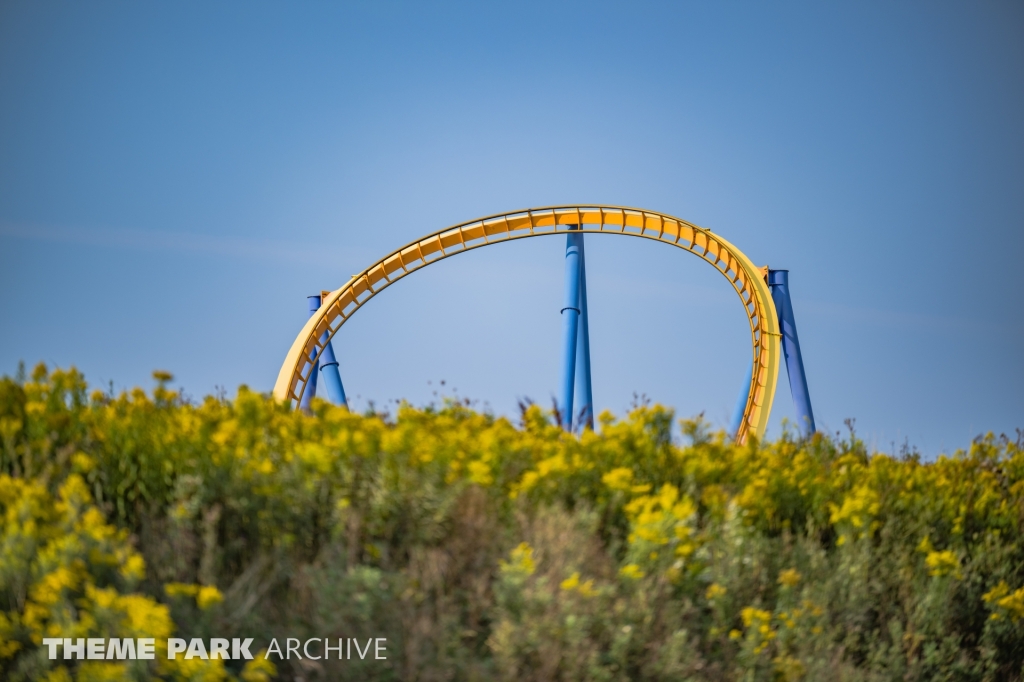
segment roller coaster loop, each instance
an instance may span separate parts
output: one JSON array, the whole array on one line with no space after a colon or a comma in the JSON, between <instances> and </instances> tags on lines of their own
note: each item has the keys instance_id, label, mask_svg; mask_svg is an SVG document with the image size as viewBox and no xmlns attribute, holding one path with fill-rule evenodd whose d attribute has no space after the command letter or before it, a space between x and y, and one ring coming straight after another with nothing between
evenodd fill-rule
<instances>
[{"instance_id":1,"label":"roller coaster loop","mask_svg":"<svg viewBox=\"0 0 1024 682\"><path fill-rule=\"evenodd\" d=\"M477 248L517 239L573 232L624 235L659 241L686 250L714 266L729 281L739 297L749 322L751 346L750 377L742 412L734 434L738 442L744 442L751 433L760 438L766 429L778 379L782 343L776 307L767 279L767 268L757 268L745 254L719 235L681 219L653 211L626 207L594 205L570 205L528 209L484 217L435 232L396 250L348 280L343 286L322 296L322 304L314 310L293 343L280 370L274 389L276 399L301 401L320 358L341 326L365 303L382 290L411 273L436 261ZM649 349L671 358L676 351L671 339L655 339Z\"/></svg>"}]
</instances>

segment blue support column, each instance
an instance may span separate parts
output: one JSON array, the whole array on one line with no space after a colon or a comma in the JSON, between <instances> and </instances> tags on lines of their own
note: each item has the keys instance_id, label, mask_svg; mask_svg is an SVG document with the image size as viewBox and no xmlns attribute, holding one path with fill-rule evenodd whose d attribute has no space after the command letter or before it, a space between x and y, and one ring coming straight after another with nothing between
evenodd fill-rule
<instances>
[{"instance_id":1,"label":"blue support column","mask_svg":"<svg viewBox=\"0 0 1024 682\"><path fill-rule=\"evenodd\" d=\"M324 382L329 399L336 404L347 406L347 401L340 375L338 364L331 343L327 340L328 336L325 331L321 341L327 341L326 345L319 359L319 369L315 368L311 373L310 379L302 399L301 407L308 411L311 401L316 394L319 373L323 373ZM308 297L310 317L318 310L322 302L322 294Z\"/></svg>"},{"instance_id":2,"label":"blue support column","mask_svg":"<svg viewBox=\"0 0 1024 682\"><path fill-rule=\"evenodd\" d=\"M747 364L746 377L736 402L729 426L729 433L734 439L740 428L745 410L753 377L753 362Z\"/></svg>"},{"instance_id":3,"label":"blue support column","mask_svg":"<svg viewBox=\"0 0 1024 682\"><path fill-rule=\"evenodd\" d=\"M331 342L327 341L326 345L321 355L320 362L320 371L323 375L324 382L329 397L333 403L347 407L347 400L343 385L340 377L339 364L336 359ZM327 339L327 332L324 333L323 340Z\"/></svg>"},{"instance_id":4,"label":"blue support column","mask_svg":"<svg viewBox=\"0 0 1024 682\"><path fill-rule=\"evenodd\" d=\"M319 375L318 367L314 364L310 371L309 378L305 390L301 396L300 405L301 409L307 412L310 410L311 401L316 396L318 373ZM321 304L321 295L307 297L310 317L318 310ZM312 352L309 359L315 363L314 356Z\"/></svg>"},{"instance_id":5,"label":"blue support column","mask_svg":"<svg viewBox=\"0 0 1024 682\"><path fill-rule=\"evenodd\" d=\"M777 312L780 330L782 334L782 344L791 391L801 432L806 437L816 431L802 358L788 282L788 270L769 270L768 281Z\"/></svg>"},{"instance_id":6,"label":"blue support column","mask_svg":"<svg viewBox=\"0 0 1024 682\"><path fill-rule=\"evenodd\" d=\"M576 374L577 389L580 395L580 426L594 430L594 414L591 375L590 350L589 343L589 321L587 299L586 270L584 236L579 234L580 268L579 297L580 317L578 340Z\"/></svg>"},{"instance_id":7,"label":"blue support column","mask_svg":"<svg viewBox=\"0 0 1024 682\"><path fill-rule=\"evenodd\" d=\"M561 411L562 427L571 431L573 423L573 406L576 360L578 341L578 329L580 313L579 298L580 271L582 244L582 234L570 232L567 236L565 256L565 296L562 310L563 328L562 379L559 409Z\"/></svg>"}]
</instances>

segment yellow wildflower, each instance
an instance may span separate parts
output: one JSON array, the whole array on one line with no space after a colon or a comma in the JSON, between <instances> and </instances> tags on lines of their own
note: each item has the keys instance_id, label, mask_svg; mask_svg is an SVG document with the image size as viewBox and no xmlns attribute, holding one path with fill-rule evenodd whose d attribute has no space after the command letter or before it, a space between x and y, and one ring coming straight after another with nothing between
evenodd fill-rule
<instances>
[{"instance_id":1,"label":"yellow wildflower","mask_svg":"<svg viewBox=\"0 0 1024 682\"><path fill-rule=\"evenodd\" d=\"M645 573L637 564L633 563L622 567L620 570L620 575L630 579L639 579L644 577Z\"/></svg>"},{"instance_id":2,"label":"yellow wildflower","mask_svg":"<svg viewBox=\"0 0 1024 682\"><path fill-rule=\"evenodd\" d=\"M131 553L126 559L120 570L121 575L128 580L133 581L141 580L145 574L145 562L142 556L136 553Z\"/></svg>"},{"instance_id":3,"label":"yellow wildflower","mask_svg":"<svg viewBox=\"0 0 1024 682\"><path fill-rule=\"evenodd\" d=\"M96 467L96 460L83 452L77 452L72 456L71 461L72 466L75 471L82 474L85 474L91 471Z\"/></svg>"},{"instance_id":4,"label":"yellow wildflower","mask_svg":"<svg viewBox=\"0 0 1024 682\"><path fill-rule=\"evenodd\" d=\"M957 580L962 578L959 561L955 553L949 550L939 552L935 551L929 552L926 557L925 562L929 570L929 574L934 577L939 577L952 574Z\"/></svg>"},{"instance_id":5,"label":"yellow wildflower","mask_svg":"<svg viewBox=\"0 0 1024 682\"><path fill-rule=\"evenodd\" d=\"M269 682L277 673L276 666L266 658L266 650L261 650L251 661L247 662L240 675L241 679L245 682Z\"/></svg>"},{"instance_id":6,"label":"yellow wildflower","mask_svg":"<svg viewBox=\"0 0 1024 682\"><path fill-rule=\"evenodd\" d=\"M198 594L200 587L199 585L172 582L164 585L164 592L169 597L182 597L186 596L193 597Z\"/></svg>"},{"instance_id":7,"label":"yellow wildflower","mask_svg":"<svg viewBox=\"0 0 1024 682\"><path fill-rule=\"evenodd\" d=\"M727 589L717 583L712 583L707 589L705 593L706 599L710 601L714 600L719 597L723 596L727 593Z\"/></svg>"},{"instance_id":8,"label":"yellow wildflower","mask_svg":"<svg viewBox=\"0 0 1024 682\"><path fill-rule=\"evenodd\" d=\"M585 597L592 597L598 593L593 589L593 580L588 580L581 583L579 572L574 572L570 577L562 581L560 585L561 589L565 591L575 591Z\"/></svg>"},{"instance_id":9,"label":"yellow wildflower","mask_svg":"<svg viewBox=\"0 0 1024 682\"><path fill-rule=\"evenodd\" d=\"M472 482L482 486L487 486L494 483L494 477L490 467L483 462L474 460L468 463L469 478Z\"/></svg>"},{"instance_id":10,"label":"yellow wildflower","mask_svg":"<svg viewBox=\"0 0 1024 682\"><path fill-rule=\"evenodd\" d=\"M771 613L765 610L758 609L751 607L746 607L741 610L741 618L745 627L750 627L753 623L763 624L770 623L771 619Z\"/></svg>"},{"instance_id":11,"label":"yellow wildflower","mask_svg":"<svg viewBox=\"0 0 1024 682\"><path fill-rule=\"evenodd\" d=\"M223 601L223 594L214 586L207 585L200 588L196 597L196 602L200 609L206 610Z\"/></svg>"},{"instance_id":12,"label":"yellow wildflower","mask_svg":"<svg viewBox=\"0 0 1024 682\"><path fill-rule=\"evenodd\" d=\"M535 563L533 557L533 549L527 542L521 542L518 546L511 551L510 556L511 561L507 562L503 561L500 562L500 567L503 572L516 574L517 573L526 576L532 575L535 570Z\"/></svg>"},{"instance_id":13,"label":"yellow wildflower","mask_svg":"<svg viewBox=\"0 0 1024 682\"><path fill-rule=\"evenodd\" d=\"M627 491L631 488L633 476L633 471L625 467L620 467L612 470L602 476L602 482L608 487L613 490L618 490Z\"/></svg>"},{"instance_id":14,"label":"yellow wildflower","mask_svg":"<svg viewBox=\"0 0 1024 682\"><path fill-rule=\"evenodd\" d=\"M802 576L798 570L792 568L781 571L778 578L778 584L791 588L799 584L802 579Z\"/></svg>"},{"instance_id":15,"label":"yellow wildflower","mask_svg":"<svg viewBox=\"0 0 1024 682\"><path fill-rule=\"evenodd\" d=\"M1012 622L1017 622L1024 618L1024 586L1012 592L1005 581L1001 581L998 585L981 597L993 610L990 619L997 620L1001 617L1008 617Z\"/></svg>"}]
</instances>

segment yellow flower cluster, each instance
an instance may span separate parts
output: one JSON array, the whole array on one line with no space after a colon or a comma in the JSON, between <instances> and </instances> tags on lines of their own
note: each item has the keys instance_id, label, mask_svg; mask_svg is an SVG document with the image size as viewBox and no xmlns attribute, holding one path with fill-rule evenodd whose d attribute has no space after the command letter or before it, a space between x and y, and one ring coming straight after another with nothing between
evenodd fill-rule
<instances>
[{"instance_id":1,"label":"yellow flower cluster","mask_svg":"<svg viewBox=\"0 0 1024 682\"><path fill-rule=\"evenodd\" d=\"M802 581L802 576L798 570L790 568L792 569L786 569L780 572L778 579L778 584L791 588L796 586Z\"/></svg>"},{"instance_id":2,"label":"yellow flower cluster","mask_svg":"<svg viewBox=\"0 0 1024 682\"><path fill-rule=\"evenodd\" d=\"M27 646L40 646L44 638L86 638L91 637L156 638L157 655L152 664L152 673L179 673L180 665L160 655L165 642L175 629L167 608L144 594L125 593L144 577L144 561L128 544L127 533L110 526L96 507L82 477L76 474L69 475L53 497L42 484L0 474L0 513L3 517L0 560L0 586L18 596L21 605L0 613L0 661L10 658ZM128 675L127 663L87 661L75 667L77 679L125 679ZM51 662L47 674L52 679L71 679L62 658ZM193 667L202 672L223 673L221 661L201 661Z\"/></svg>"},{"instance_id":3,"label":"yellow flower cluster","mask_svg":"<svg viewBox=\"0 0 1024 682\"><path fill-rule=\"evenodd\" d=\"M658 552L657 547L669 545L676 556L685 558L693 554L697 546L692 539L694 531L693 527L697 507L688 497L681 497L678 488L670 484L664 484L657 495L642 495L635 498L623 507L627 517L631 519L631 532L628 539L640 555L645 553L652 559L657 558Z\"/></svg>"},{"instance_id":4,"label":"yellow flower cluster","mask_svg":"<svg viewBox=\"0 0 1024 682\"><path fill-rule=\"evenodd\" d=\"M1004 580L997 585L983 596L983 600L992 610L990 617L993 621L1002 618L1006 618L1016 623L1024 618L1024 586L1013 591Z\"/></svg>"},{"instance_id":5,"label":"yellow flower cluster","mask_svg":"<svg viewBox=\"0 0 1024 682\"><path fill-rule=\"evenodd\" d=\"M727 589L717 583L712 583L705 592L705 597L709 602L714 600L727 594Z\"/></svg>"},{"instance_id":6,"label":"yellow flower cluster","mask_svg":"<svg viewBox=\"0 0 1024 682\"><path fill-rule=\"evenodd\" d=\"M744 626L756 642L754 652L758 654L765 650L776 636L776 632L771 626L772 614L767 611L750 607L741 609L740 615Z\"/></svg>"},{"instance_id":7,"label":"yellow flower cluster","mask_svg":"<svg viewBox=\"0 0 1024 682\"><path fill-rule=\"evenodd\" d=\"M561 582L560 587L563 591L571 592L575 592L585 597L594 597L597 593L594 588L594 582L591 578L581 583L579 572L573 572L570 577Z\"/></svg>"},{"instance_id":8,"label":"yellow flower cluster","mask_svg":"<svg viewBox=\"0 0 1024 682\"><path fill-rule=\"evenodd\" d=\"M214 586L179 583L169 583L164 586L164 591L167 596L172 598L181 597L190 597L195 599L197 605L200 609L205 611L222 602L224 598L222 593Z\"/></svg>"},{"instance_id":9,"label":"yellow flower cluster","mask_svg":"<svg viewBox=\"0 0 1024 682\"><path fill-rule=\"evenodd\" d=\"M501 562L500 567L503 572L523 575L528 576L533 574L536 568L533 556L533 549L528 543L523 542L511 551L509 562Z\"/></svg>"}]
</instances>

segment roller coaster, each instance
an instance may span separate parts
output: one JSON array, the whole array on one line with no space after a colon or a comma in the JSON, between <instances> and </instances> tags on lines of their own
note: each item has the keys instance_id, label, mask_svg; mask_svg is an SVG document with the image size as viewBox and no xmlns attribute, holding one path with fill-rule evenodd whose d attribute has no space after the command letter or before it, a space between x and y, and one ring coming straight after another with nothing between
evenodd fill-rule
<instances>
[{"instance_id":1,"label":"roller coaster","mask_svg":"<svg viewBox=\"0 0 1024 682\"><path fill-rule=\"evenodd\" d=\"M575 205L535 208L488 216L442 229L399 248L357 274L337 289L309 297L309 316L283 361L274 389L276 399L296 401L306 410L315 394L320 373L330 398L335 403L348 405L331 341L348 319L371 298L399 280L435 262L485 246L532 237L565 235L565 297L561 312L563 325L562 372L558 410L559 420L565 429L593 428L593 419L584 239L586 234L611 234L650 239L682 249L712 265L731 283L743 306L750 327L751 359L729 428L736 442L744 443L751 434L760 439L766 430L776 388L781 361L784 358L800 429L805 436L815 432L815 427L789 290L788 271L758 267L736 247L716 233L670 215L637 208L597 205ZM580 409L573 413L577 382L580 386Z\"/></svg>"}]
</instances>

